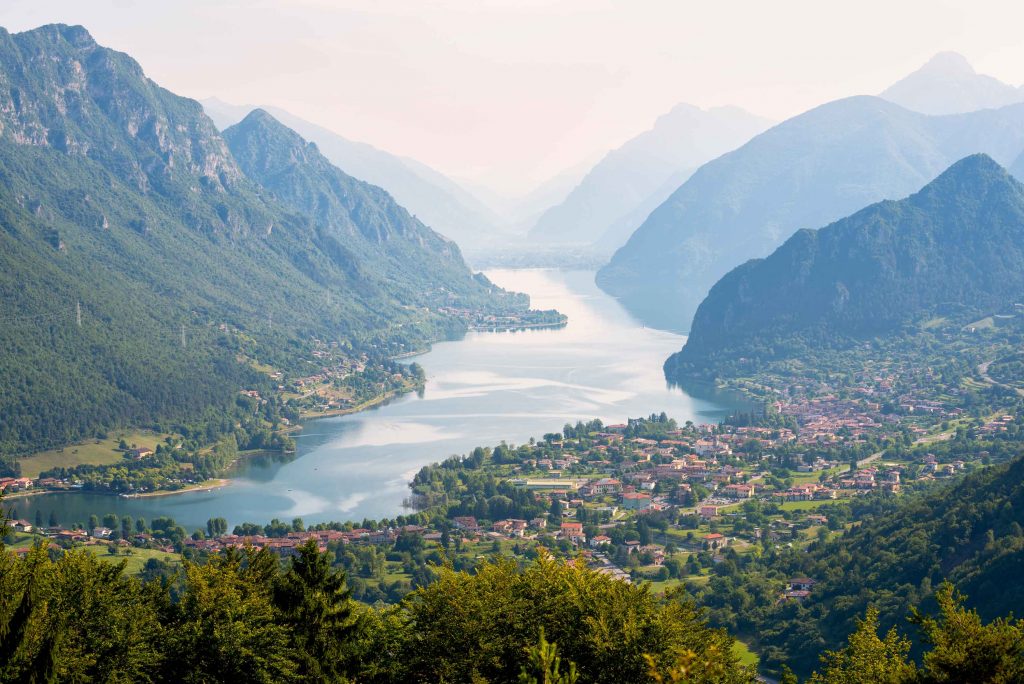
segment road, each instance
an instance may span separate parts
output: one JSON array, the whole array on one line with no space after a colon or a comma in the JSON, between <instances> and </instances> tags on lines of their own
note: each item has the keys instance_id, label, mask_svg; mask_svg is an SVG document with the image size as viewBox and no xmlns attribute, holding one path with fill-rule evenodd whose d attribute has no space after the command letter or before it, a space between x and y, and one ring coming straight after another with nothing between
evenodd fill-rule
<instances>
[{"instance_id":1,"label":"road","mask_svg":"<svg viewBox=\"0 0 1024 684\"><path fill-rule=\"evenodd\" d=\"M987 361L977 366L978 373L982 380L989 385L996 386L1013 391L1019 396L1024 396L1024 390L996 381L988 374L988 370L993 361Z\"/></svg>"}]
</instances>

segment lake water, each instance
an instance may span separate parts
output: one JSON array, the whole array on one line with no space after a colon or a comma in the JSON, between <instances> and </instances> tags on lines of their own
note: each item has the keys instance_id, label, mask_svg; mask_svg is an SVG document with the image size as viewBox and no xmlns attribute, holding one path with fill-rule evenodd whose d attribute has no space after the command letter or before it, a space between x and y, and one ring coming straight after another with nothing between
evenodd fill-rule
<instances>
[{"instance_id":1,"label":"lake water","mask_svg":"<svg viewBox=\"0 0 1024 684\"><path fill-rule=\"evenodd\" d=\"M482 445L493 446L504 440L516 444L560 429L565 423L598 418L610 423L663 411L680 421L710 422L720 419L728 410L723 403L691 397L678 388L668 387L661 370L665 358L683 345L684 336L641 326L613 299L595 287L592 271L496 270L487 273L497 285L530 294L534 308L556 308L570 317L563 329L470 334L458 342L441 343L416 359L426 370L428 381L422 395L407 395L379 408L353 415L309 421L297 438L297 456L285 462L264 458L243 461L229 486L210 492L193 492L138 500L83 493L45 495L13 501L18 516L31 520L38 509L46 520L52 510L62 525L87 521L89 515L112 513L141 517L172 516L186 528L204 527L207 519L220 516L234 524L300 517L307 522L389 517L403 513L410 479L422 466Z\"/></svg>"}]
</instances>

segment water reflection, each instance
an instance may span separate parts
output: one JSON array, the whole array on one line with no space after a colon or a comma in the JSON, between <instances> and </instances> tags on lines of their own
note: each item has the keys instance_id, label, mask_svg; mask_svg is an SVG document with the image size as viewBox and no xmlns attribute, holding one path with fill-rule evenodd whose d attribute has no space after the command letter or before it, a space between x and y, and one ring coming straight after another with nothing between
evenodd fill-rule
<instances>
[{"instance_id":1,"label":"water reflection","mask_svg":"<svg viewBox=\"0 0 1024 684\"><path fill-rule=\"evenodd\" d=\"M421 395L410 395L364 413L309 422L298 438L295 458L251 458L240 463L232 484L219 490L145 499L127 499L81 493L42 496L17 502L21 517L54 511L62 523L86 520L91 513L152 517L169 514L188 527L203 526L209 517L225 516L231 524L303 517L307 522L388 517L401 513L411 476L425 464L504 440L515 443L559 429L564 423L599 418L611 423L663 410L679 420L714 421L723 417L730 402L726 396L694 396L667 384L661 371L664 360L683 345L682 335L646 328L629 316L620 305L593 285L593 273L543 270L506 270L487 273L498 285L530 293L537 308L556 308L570 316L568 325L560 329L468 334L462 341L442 343L416 359L427 371L428 382Z\"/></svg>"}]
</instances>

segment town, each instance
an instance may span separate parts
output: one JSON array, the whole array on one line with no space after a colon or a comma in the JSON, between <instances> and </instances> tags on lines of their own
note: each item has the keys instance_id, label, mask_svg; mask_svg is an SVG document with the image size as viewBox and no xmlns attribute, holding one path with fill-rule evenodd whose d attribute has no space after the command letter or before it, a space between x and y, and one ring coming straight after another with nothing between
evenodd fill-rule
<instances>
[{"instance_id":1,"label":"town","mask_svg":"<svg viewBox=\"0 0 1024 684\"><path fill-rule=\"evenodd\" d=\"M999 460L983 445L1019 430L1019 419L1010 413L963 423L958 429L967 451L947 449L957 431L948 426L954 411L929 412L937 441L913 443L902 420L826 396L792 403L776 402L754 425L677 423L663 414L605 426L601 421L581 422L522 445L501 444L423 468L411 482L410 513L391 520L320 524L306 528L302 521L238 524L230 533L223 518L209 522L206 530L186 531L169 519L131 521L108 515L103 521L15 520L12 549L23 554L41 535L56 547L87 545L115 557L136 554L163 560L153 565L169 570L181 557L200 558L234 547L268 548L286 559L311 537L348 569L356 594L365 601L393 601L429 579L431 566L451 562L470 568L482 554L529 558L540 545L565 558L583 557L593 567L629 582L651 582L660 592L676 585L705 581L715 565L728 557L778 545L793 547L842 531L851 520L849 502L866 495L898 496L904 487L922 486ZM781 598L803 601L811 597L812 578L797 578L778 589ZM0 484L8 494L67 483L6 477ZM131 459L152 458L150 449L133 449Z\"/></svg>"}]
</instances>

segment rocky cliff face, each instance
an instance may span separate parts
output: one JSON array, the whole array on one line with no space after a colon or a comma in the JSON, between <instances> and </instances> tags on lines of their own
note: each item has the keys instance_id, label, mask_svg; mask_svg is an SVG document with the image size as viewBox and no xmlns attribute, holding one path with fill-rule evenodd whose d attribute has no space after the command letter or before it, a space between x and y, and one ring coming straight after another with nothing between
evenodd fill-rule
<instances>
[{"instance_id":1,"label":"rocky cliff face","mask_svg":"<svg viewBox=\"0 0 1024 684\"><path fill-rule=\"evenodd\" d=\"M241 179L241 173L213 125L196 102L167 92L145 77L140 65L127 55L99 46L81 26L52 25L13 35L0 29L0 135L19 144L49 146L69 154L85 156L116 165L122 178L144 191L161 188L170 179L203 183L205 187L225 189Z\"/></svg>"}]
</instances>

